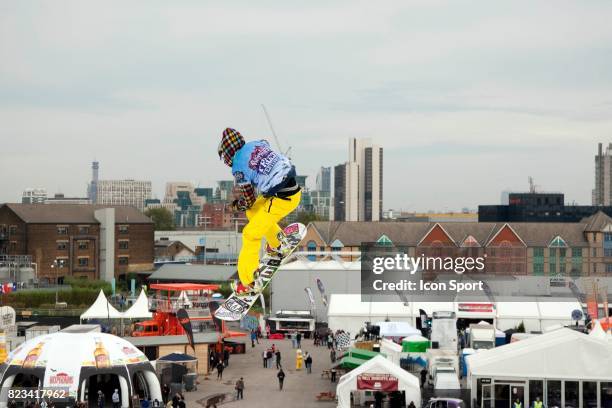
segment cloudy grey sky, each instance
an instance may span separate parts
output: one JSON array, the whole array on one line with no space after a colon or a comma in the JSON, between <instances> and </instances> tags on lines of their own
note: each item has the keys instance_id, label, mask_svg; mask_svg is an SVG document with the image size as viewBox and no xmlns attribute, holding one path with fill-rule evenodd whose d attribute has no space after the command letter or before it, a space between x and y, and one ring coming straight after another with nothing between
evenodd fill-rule
<instances>
[{"instance_id":1,"label":"cloudy grey sky","mask_svg":"<svg viewBox=\"0 0 612 408\"><path fill-rule=\"evenodd\" d=\"M229 175L214 153L223 127L235 127L248 137L271 137L260 104L265 103L284 147L291 145L298 171L314 176L319 166L346 161L348 136L371 137L385 148L385 208L452 210L498 202L501 189L526 190L529 174L544 189L564 191L568 200L590 204L596 142L612 142L612 3L607 1L382 1L273 1L175 2L159 1L103 2L63 1L30 2L0 1L0 201L18 201L24 187L46 187L49 191L84 196L92 159L101 161L101 178L151 179L159 197L166 181L190 180L205 186Z\"/></svg>"}]
</instances>

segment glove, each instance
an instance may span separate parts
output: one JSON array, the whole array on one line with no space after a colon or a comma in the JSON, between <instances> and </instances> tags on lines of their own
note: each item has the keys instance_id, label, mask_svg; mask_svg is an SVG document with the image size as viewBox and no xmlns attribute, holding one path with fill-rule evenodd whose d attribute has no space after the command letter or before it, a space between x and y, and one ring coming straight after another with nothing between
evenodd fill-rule
<instances>
[{"instance_id":1,"label":"glove","mask_svg":"<svg viewBox=\"0 0 612 408\"><path fill-rule=\"evenodd\" d=\"M246 201L244 197L240 197L242 198L237 199L232 202L232 209L235 211L245 211L249 208Z\"/></svg>"}]
</instances>

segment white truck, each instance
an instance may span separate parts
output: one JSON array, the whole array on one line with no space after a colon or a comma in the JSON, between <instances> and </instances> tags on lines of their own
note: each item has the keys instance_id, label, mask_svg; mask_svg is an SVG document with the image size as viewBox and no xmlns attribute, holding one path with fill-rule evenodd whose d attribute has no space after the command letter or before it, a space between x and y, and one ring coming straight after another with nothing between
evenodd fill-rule
<instances>
[{"instance_id":1,"label":"white truck","mask_svg":"<svg viewBox=\"0 0 612 408\"><path fill-rule=\"evenodd\" d=\"M436 376L437 372L443 372L448 373L447 369L451 369L454 373L454 375L458 381L459 365L459 359L456 351L451 350L429 349L426 354L428 365L428 383L435 386Z\"/></svg>"},{"instance_id":2,"label":"white truck","mask_svg":"<svg viewBox=\"0 0 612 408\"><path fill-rule=\"evenodd\" d=\"M472 324L469 326L469 330L470 348L476 350L487 349L491 349L495 347L495 330L494 326L486 324Z\"/></svg>"},{"instance_id":3,"label":"white truck","mask_svg":"<svg viewBox=\"0 0 612 408\"><path fill-rule=\"evenodd\" d=\"M436 311L438 312L433 312L431 326L431 341L437 343L439 349L452 350L457 351L458 347L457 322L456 313L451 311Z\"/></svg>"}]
</instances>

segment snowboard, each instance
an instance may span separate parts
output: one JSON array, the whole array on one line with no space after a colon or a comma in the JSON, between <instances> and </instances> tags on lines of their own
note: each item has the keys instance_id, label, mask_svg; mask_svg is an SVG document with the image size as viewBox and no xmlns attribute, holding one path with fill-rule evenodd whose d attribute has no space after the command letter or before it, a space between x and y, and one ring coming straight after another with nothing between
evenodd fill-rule
<instances>
[{"instance_id":1,"label":"snowboard","mask_svg":"<svg viewBox=\"0 0 612 408\"><path fill-rule=\"evenodd\" d=\"M216 318L227 321L237 321L244 317L260 297L263 291L268 285L273 278L278 269L297 247L306 234L306 227L300 223L292 223L286 227L283 231L290 245L290 252L282 259L272 256L266 256L261 262L257 272L262 282L262 288L256 293L245 296L238 296L233 292L219 307L214 313Z\"/></svg>"}]
</instances>

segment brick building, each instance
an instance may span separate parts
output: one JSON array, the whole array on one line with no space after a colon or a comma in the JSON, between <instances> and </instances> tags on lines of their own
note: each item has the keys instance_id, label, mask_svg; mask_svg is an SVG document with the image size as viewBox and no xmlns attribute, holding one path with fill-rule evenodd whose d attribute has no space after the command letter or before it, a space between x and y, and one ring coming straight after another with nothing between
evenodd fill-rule
<instances>
[{"instance_id":1,"label":"brick building","mask_svg":"<svg viewBox=\"0 0 612 408\"><path fill-rule=\"evenodd\" d=\"M599 212L576 223L498 223L482 222L442 223L420 222L405 223L387 222L314 222L309 224L306 236L299 249L303 251L328 251L359 252L361 242L391 243L406 248L408 256L454 257L485 257L485 273L501 275L562 276L610 276L612 272L612 219L603 212ZM313 261L318 256L312 255Z\"/></svg>"},{"instance_id":2,"label":"brick building","mask_svg":"<svg viewBox=\"0 0 612 408\"><path fill-rule=\"evenodd\" d=\"M2 204L0 208L0 255L29 255L36 264L38 280L45 279L62 282L64 277L71 276L82 278L110 280L113 276L119 278L131 272L151 270L153 266L154 250L154 226L151 220L133 207L123 206L83 205L59 204L53 206L41 204Z\"/></svg>"}]
</instances>

